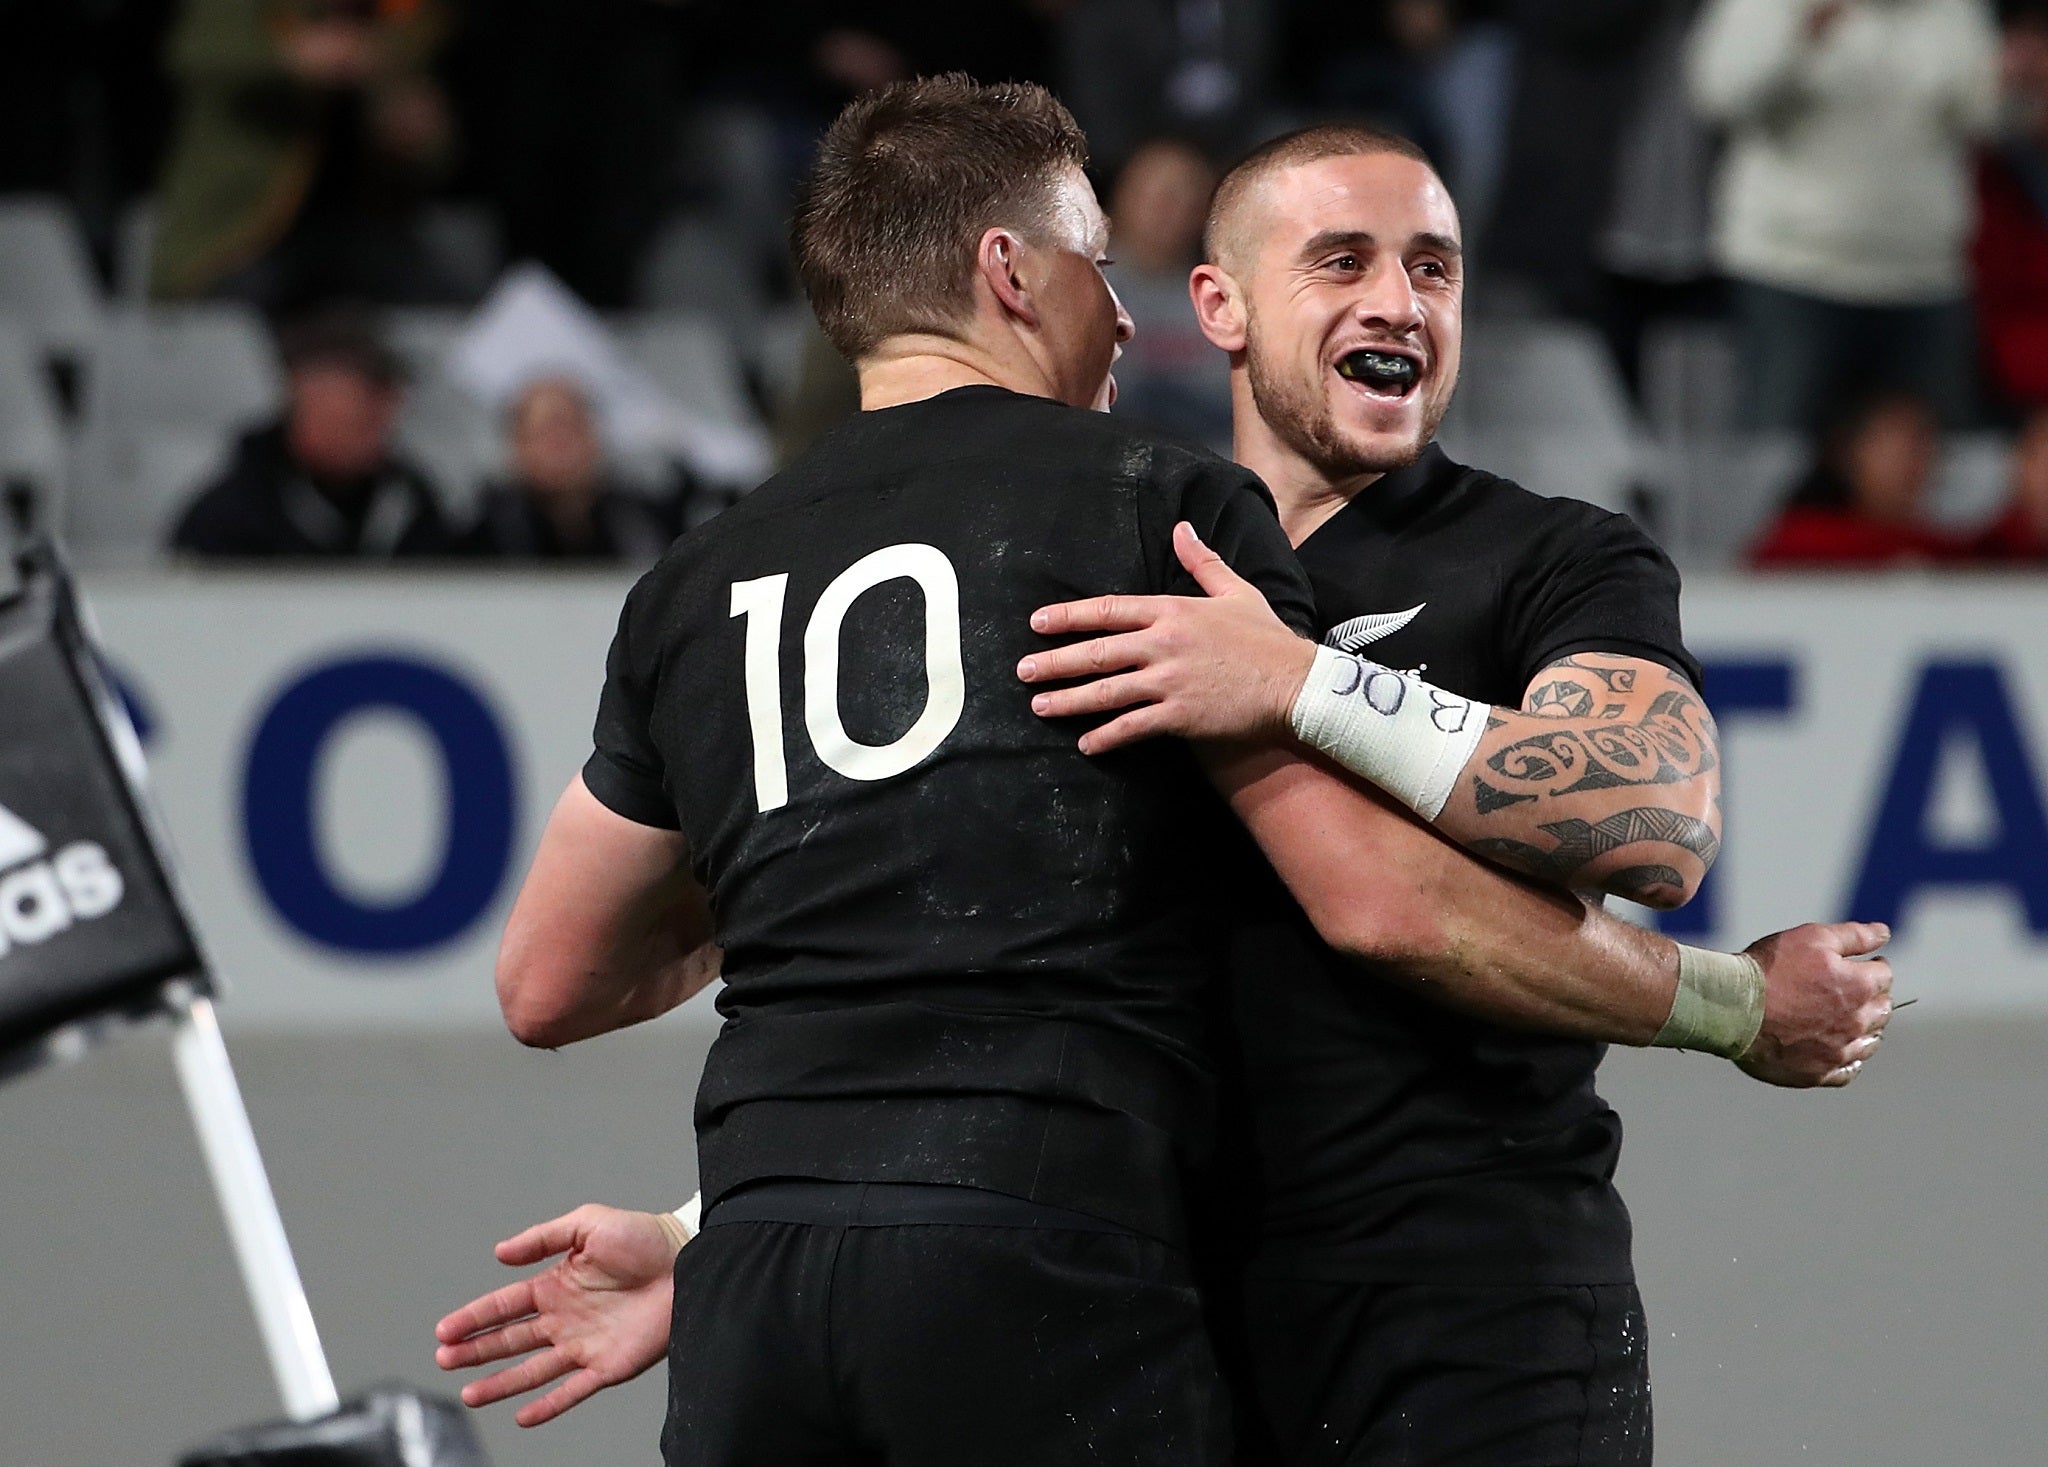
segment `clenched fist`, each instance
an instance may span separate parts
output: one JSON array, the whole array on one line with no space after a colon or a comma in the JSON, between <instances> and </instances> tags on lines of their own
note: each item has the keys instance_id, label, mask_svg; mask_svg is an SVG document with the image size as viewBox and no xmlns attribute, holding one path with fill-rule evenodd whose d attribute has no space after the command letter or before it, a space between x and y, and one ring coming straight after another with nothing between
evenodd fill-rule
<instances>
[{"instance_id":1,"label":"clenched fist","mask_svg":"<svg viewBox=\"0 0 2048 1467\"><path fill-rule=\"evenodd\" d=\"M1789 1088L1847 1085L1876 1050L1891 1014L1892 969L1887 959L1872 956L1889 940L1890 932L1882 923L1806 924L1763 938L1746 950L1764 969L1766 987L1764 1021L1755 1041L1736 1063L1754 1078Z\"/></svg>"}]
</instances>

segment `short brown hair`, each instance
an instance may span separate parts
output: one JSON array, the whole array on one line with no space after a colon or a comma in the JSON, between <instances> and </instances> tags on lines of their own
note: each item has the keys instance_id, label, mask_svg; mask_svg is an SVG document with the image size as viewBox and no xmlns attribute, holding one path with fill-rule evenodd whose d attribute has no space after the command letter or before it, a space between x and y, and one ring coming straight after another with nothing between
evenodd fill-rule
<instances>
[{"instance_id":1,"label":"short brown hair","mask_svg":"<svg viewBox=\"0 0 2048 1467\"><path fill-rule=\"evenodd\" d=\"M1219 182L1212 198L1203 235L1204 260L1217 265L1228 219L1238 210L1249 190L1270 173L1332 157L1363 156L1391 153L1435 167L1425 149L1398 133L1365 124L1323 123L1286 133L1259 146L1230 169Z\"/></svg>"},{"instance_id":2,"label":"short brown hair","mask_svg":"<svg viewBox=\"0 0 2048 1467\"><path fill-rule=\"evenodd\" d=\"M1086 139L1068 110L1043 88L1029 83L980 84L961 73L895 84L850 104L826 132L815 164L798 193L792 224L792 247L799 276L824 333L848 359L859 359L888 337L914 331L951 332L968 318L978 242L989 227L1040 228L1048 221L1059 176L1067 166L1086 166Z\"/></svg>"}]
</instances>

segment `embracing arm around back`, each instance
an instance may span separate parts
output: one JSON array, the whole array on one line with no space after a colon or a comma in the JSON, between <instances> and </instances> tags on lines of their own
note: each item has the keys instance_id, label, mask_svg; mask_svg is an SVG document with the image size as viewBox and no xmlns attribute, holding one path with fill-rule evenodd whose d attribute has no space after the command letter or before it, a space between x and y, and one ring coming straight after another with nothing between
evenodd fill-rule
<instances>
[{"instance_id":1,"label":"embracing arm around back","mask_svg":"<svg viewBox=\"0 0 2048 1467\"><path fill-rule=\"evenodd\" d=\"M1719 762L1713 720L1685 678L1652 661L1590 652L1564 658L1533 679L1520 710L1488 707L1353 655L1304 641L1283 624L1259 595L1183 526L1176 530L1176 550L1207 596L1106 597L1042 609L1032 623L1042 633L1110 633L1025 658L1019 675L1033 684L1085 677L1093 681L1037 694L1033 709L1048 717L1122 712L1081 740L1091 755L1160 733L1203 739L1264 739L1289 733L1394 795L1452 839L1477 853L1559 885L1605 891L1664 908L1690 898L1719 849Z\"/></svg>"},{"instance_id":2,"label":"embracing arm around back","mask_svg":"<svg viewBox=\"0 0 2048 1467\"><path fill-rule=\"evenodd\" d=\"M1388 801L1316 758L1277 747L1213 744L1201 749L1211 776L1322 937L1339 952L1367 960L1447 1005L1511 1027L1612 1043L1713 1049L1761 1080L1792 1086L1846 1085L1873 1051L1890 1013L1891 970L1884 960L1855 961L1881 947L1889 934L1879 925L1807 925L1765 938L1749 948L1761 1007L1741 1044L1722 1047L1693 1041L1681 1032L1683 963L1732 959L1682 948L1665 937L1624 923L1571 893L1533 882L1474 859Z\"/></svg>"},{"instance_id":3,"label":"embracing arm around back","mask_svg":"<svg viewBox=\"0 0 2048 1467\"><path fill-rule=\"evenodd\" d=\"M580 775L572 780L554 809L504 932L496 973L497 994L509 1029L523 1044L551 1048L655 1018L685 1001L717 978L720 962L708 900L689 869L684 839L678 832L639 824L616 813L591 794Z\"/></svg>"}]
</instances>

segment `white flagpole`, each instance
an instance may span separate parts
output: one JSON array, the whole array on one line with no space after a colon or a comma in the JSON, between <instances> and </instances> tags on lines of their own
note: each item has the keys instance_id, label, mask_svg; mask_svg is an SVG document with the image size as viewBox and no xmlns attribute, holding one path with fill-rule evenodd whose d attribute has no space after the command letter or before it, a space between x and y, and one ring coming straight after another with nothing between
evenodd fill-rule
<instances>
[{"instance_id":1,"label":"white flagpole","mask_svg":"<svg viewBox=\"0 0 2048 1467\"><path fill-rule=\"evenodd\" d=\"M173 1049L176 1066L288 1416L303 1423L333 1413L340 1403L210 999L194 996L173 1001Z\"/></svg>"}]
</instances>

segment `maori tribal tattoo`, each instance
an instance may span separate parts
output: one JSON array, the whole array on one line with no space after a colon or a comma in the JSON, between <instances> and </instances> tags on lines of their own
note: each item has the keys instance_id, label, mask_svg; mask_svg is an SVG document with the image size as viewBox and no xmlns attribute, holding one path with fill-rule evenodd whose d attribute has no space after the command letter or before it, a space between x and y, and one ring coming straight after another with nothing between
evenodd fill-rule
<instances>
[{"instance_id":1,"label":"maori tribal tattoo","mask_svg":"<svg viewBox=\"0 0 2048 1467\"><path fill-rule=\"evenodd\" d=\"M1615 849L1639 842L1662 843L1693 854L1709 868L1718 854L1719 840L1708 822L1653 806L1622 810L1593 823L1578 818L1545 823L1538 828L1558 842L1548 851L1528 842L1503 838L1484 839L1473 843L1472 850L1540 877L1567 883L1588 865ZM1628 868L1619 878L1635 877L1647 892L1660 881L1677 890L1684 886L1675 869L1663 864ZM1622 895L1636 896L1616 880L1615 890Z\"/></svg>"},{"instance_id":2,"label":"maori tribal tattoo","mask_svg":"<svg viewBox=\"0 0 2048 1467\"><path fill-rule=\"evenodd\" d=\"M1570 657L1554 664L1526 697L1523 714L1571 722L1571 726L1524 736L1491 751L1472 777L1471 791L1477 813L1484 818L1529 803L1586 793L1685 784L1717 769L1714 722L1703 702L1679 676L1657 680L1633 667L1605 666L1593 658ZM1518 839L1503 835L1473 843L1475 851L1545 879L1573 884L1590 865L1622 847L1639 843L1662 844L1711 866L1720 846L1712 824L1653 803L1604 813L1597 803L1585 818L1551 819L1534 827L1555 844L1545 849L1529 832L1528 820L1540 813L1503 817ZM1646 851L1644 863L1607 875L1600 884L1620 894L1641 897L1684 891L1685 883L1676 867Z\"/></svg>"},{"instance_id":3,"label":"maori tribal tattoo","mask_svg":"<svg viewBox=\"0 0 2048 1467\"><path fill-rule=\"evenodd\" d=\"M1713 720L1702 702L1691 691L1674 688L1657 695L1646 712L1635 722L1616 720L1581 730L1566 730L1529 736L1498 750L1487 759L1488 782L1499 792L1558 794L1641 785L1670 784L1692 779L1715 768ZM1530 712L1558 716L1556 694L1545 707L1537 706L1554 683L1532 694Z\"/></svg>"}]
</instances>

